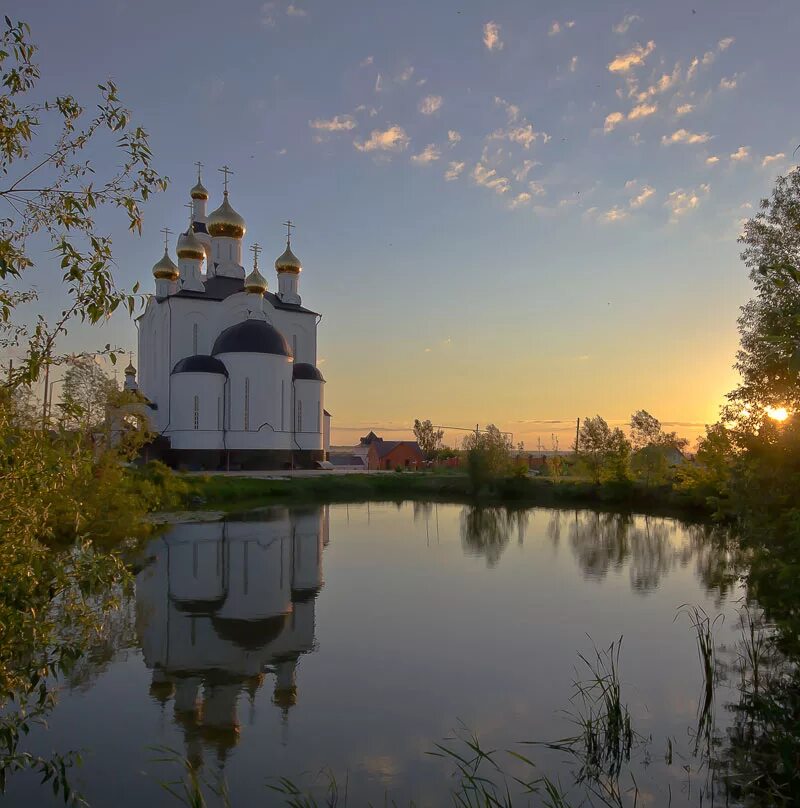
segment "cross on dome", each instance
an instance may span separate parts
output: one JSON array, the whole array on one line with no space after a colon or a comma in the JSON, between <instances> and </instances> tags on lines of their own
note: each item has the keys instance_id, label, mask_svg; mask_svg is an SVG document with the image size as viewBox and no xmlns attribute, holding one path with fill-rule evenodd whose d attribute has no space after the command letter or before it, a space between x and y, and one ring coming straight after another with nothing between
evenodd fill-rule
<instances>
[{"instance_id":1,"label":"cross on dome","mask_svg":"<svg viewBox=\"0 0 800 808\"><path fill-rule=\"evenodd\" d=\"M234 173L227 165L223 165L223 167L218 169L219 172L223 173L224 178L223 182L224 190L224 194L227 195L228 193L228 179L229 175L233 175Z\"/></svg>"},{"instance_id":2,"label":"cross on dome","mask_svg":"<svg viewBox=\"0 0 800 808\"><path fill-rule=\"evenodd\" d=\"M296 225L293 224L291 220L288 220L282 224L287 227L287 246L290 246L291 232L292 229L296 228Z\"/></svg>"},{"instance_id":3,"label":"cross on dome","mask_svg":"<svg viewBox=\"0 0 800 808\"><path fill-rule=\"evenodd\" d=\"M250 251L254 253L254 267L253 265L254 270L258 270L258 257L263 248L257 243L255 243L249 247Z\"/></svg>"},{"instance_id":4,"label":"cross on dome","mask_svg":"<svg viewBox=\"0 0 800 808\"><path fill-rule=\"evenodd\" d=\"M197 167L197 169L198 183L202 182L201 181L201 170L204 166L204 165L201 161L197 161L194 163Z\"/></svg>"},{"instance_id":5,"label":"cross on dome","mask_svg":"<svg viewBox=\"0 0 800 808\"><path fill-rule=\"evenodd\" d=\"M160 232L164 234L164 240L165 252L169 251L168 250L169 236L174 233L167 227L163 227Z\"/></svg>"}]
</instances>

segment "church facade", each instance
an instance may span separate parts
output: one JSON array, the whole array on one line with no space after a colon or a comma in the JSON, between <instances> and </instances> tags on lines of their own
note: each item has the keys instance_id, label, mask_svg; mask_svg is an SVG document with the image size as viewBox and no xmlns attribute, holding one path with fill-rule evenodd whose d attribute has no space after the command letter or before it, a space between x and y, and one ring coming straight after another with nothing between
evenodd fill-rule
<instances>
[{"instance_id":1,"label":"church facade","mask_svg":"<svg viewBox=\"0 0 800 808\"><path fill-rule=\"evenodd\" d=\"M191 190L191 219L186 230L177 237L177 263L169 255L169 231L165 231L165 253L152 269L156 287L138 321L138 378L132 364L126 369L125 388L139 393L146 407L148 421L157 438L147 452L175 467L206 469L241 469L311 467L328 456L329 416L324 409L324 378L317 366L317 330L321 315L303 306L298 287L303 266L291 250L291 222L285 251L275 262L277 289L272 293L258 266L259 245L253 243L253 267L246 272L242 255L246 223L229 202L227 167L222 205L207 214L209 194L200 179Z\"/></svg>"}]
</instances>

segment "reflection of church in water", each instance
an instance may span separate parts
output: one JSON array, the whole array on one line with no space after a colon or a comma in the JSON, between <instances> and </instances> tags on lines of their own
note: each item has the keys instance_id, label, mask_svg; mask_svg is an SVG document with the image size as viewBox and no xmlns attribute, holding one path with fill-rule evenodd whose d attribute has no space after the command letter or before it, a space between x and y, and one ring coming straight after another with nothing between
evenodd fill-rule
<instances>
[{"instance_id":1,"label":"reflection of church in water","mask_svg":"<svg viewBox=\"0 0 800 808\"><path fill-rule=\"evenodd\" d=\"M297 699L296 670L299 657L315 648L315 599L322 585L322 549L328 542L328 506L299 509L272 508L258 513L259 521L233 521L177 525L150 545L151 561L137 576L137 630L146 664L152 671L151 694L163 705L173 702L175 721L183 730L187 755L196 765L202 761L204 748L213 748L221 761L238 741L240 700L253 699L267 676L274 676L273 702L283 711L284 721Z\"/></svg>"}]
</instances>

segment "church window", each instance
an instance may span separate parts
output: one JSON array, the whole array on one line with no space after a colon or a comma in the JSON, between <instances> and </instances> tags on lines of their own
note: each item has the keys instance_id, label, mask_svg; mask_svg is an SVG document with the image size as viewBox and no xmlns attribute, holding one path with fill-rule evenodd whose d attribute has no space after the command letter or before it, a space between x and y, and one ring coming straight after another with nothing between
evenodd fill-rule
<instances>
[{"instance_id":1,"label":"church window","mask_svg":"<svg viewBox=\"0 0 800 808\"><path fill-rule=\"evenodd\" d=\"M244 430L249 432L249 420L250 398L250 382L249 378L245 378L244 403Z\"/></svg>"},{"instance_id":2,"label":"church window","mask_svg":"<svg viewBox=\"0 0 800 808\"><path fill-rule=\"evenodd\" d=\"M194 397L193 418L193 429L198 431L199 427L199 396L195 395Z\"/></svg>"},{"instance_id":3,"label":"church window","mask_svg":"<svg viewBox=\"0 0 800 808\"><path fill-rule=\"evenodd\" d=\"M192 350L194 355L198 355L198 324L194 322L193 327L193 346Z\"/></svg>"},{"instance_id":4,"label":"church window","mask_svg":"<svg viewBox=\"0 0 800 808\"><path fill-rule=\"evenodd\" d=\"M302 401L299 400L297 407L297 431L302 433Z\"/></svg>"}]
</instances>

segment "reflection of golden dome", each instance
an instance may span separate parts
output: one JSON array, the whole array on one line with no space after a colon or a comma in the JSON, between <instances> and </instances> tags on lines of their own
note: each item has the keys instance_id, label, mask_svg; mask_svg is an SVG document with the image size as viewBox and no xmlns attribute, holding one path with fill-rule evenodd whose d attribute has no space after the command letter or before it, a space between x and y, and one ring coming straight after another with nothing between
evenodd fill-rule
<instances>
[{"instance_id":1,"label":"reflection of golden dome","mask_svg":"<svg viewBox=\"0 0 800 808\"><path fill-rule=\"evenodd\" d=\"M285 251L275 262L275 267L278 272L300 273L302 270L302 266L299 259L294 254L291 249L288 243Z\"/></svg>"},{"instance_id":2,"label":"reflection of golden dome","mask_svg":"<svg viewBox=\"0 0 800 808\"><path fill-rule=\"evenodd\" d=\"M188 230L180 235L178 239L177 254L179 258L195 260L202 260L205 256L203 245L196 236L191 225Z\"/></svg>"},{"instance_id":3,"label":"reflection of golden dome","mask_svg":"<svg viewBox=\"0 0 800 808\"><path fill-rule=\"evenodd\" d=\"M228 200L228 194L225 192L222 205L210 214L207 221L207 229L209 234L213 237L226 237L239 239L243 238L246 231L246 224L243 218L233 209Z\"/></svg>"},{"instance_id":4,"label":"reflection of golden dome","mask_svg":"<svg viewBox=\"0 0 800 808\"><path fill-rule=\"evenodd\" d=\"M164 255L153 267L152 273L156 279L163 279L173 281L177 280L179 276L179 272L178 268L170 258L166 249Z\"/></svg>"},{"instance_id":5,"label":"reflection of golden dome","mask_svg":"<svg viewBox=\"0 0 800 808\"><path fill-rule=\"evenodd\" d=\"M190 193L191 199L202 200L208 200L209 194L207 190L198 179L197 184L191 189Z\"/></svg>"},{"instance_id":6,"label":"reflection of golden dome","mask_svg":"<svg viewBox=\"0 0 800 808\"><path fill-rule=\"evenodd\" d=\"M257 268L255 268L245 277L244 286L245 291L262 295L267 291L268 285L267 281L261 274Z\"/></svg>"},{"instance_id":7,"label":"reflection of golden dome","mask_svg":"<svg viewBox=\"0 0 800 808\"><path fill-rule=\"evenodd\" d=\"M282 709L287 709L297 704L297 689L295 685L290 687L276 687L273 696L273 703Z\"/></svg>"}]
</instances>

